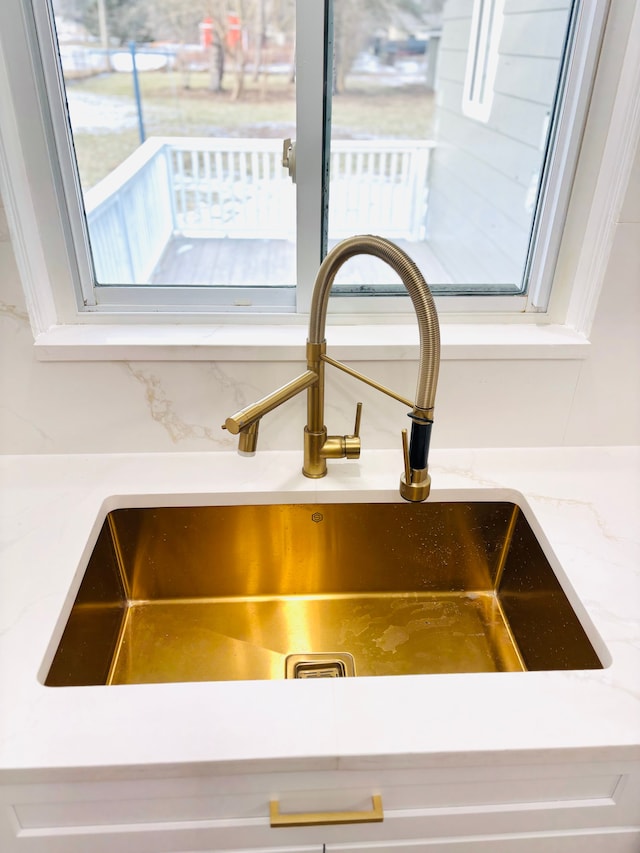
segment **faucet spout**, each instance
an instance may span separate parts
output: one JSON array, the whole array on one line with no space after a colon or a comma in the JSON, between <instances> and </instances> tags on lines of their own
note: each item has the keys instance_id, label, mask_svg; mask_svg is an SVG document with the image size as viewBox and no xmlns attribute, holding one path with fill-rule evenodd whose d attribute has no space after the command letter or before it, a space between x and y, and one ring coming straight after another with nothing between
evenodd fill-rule
<instances>
[{"instance_id":1,"label":"faucet spout","mask_svg":"<svg viewBox=\"0 0 640 853\"><path fill-rule=\"evenodd\" d=\"M232 433L239 436L239 454L244 455L254 455L257 447L258 430L260 419L266 414L319 381L317 374L310 371L307 371L263 398L228 417L222 427Z\"/></svg>"}]
</instances>

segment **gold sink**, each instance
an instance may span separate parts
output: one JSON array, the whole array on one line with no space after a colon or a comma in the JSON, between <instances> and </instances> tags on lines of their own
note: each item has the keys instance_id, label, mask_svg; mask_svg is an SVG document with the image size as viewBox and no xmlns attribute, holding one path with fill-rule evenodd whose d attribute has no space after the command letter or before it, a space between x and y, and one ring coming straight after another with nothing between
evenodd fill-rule
<instances>
[{"instance_id":1,"label":"gold sink","mask_svg":"<svg viewBox=\"0 0 640 853\"><path fill-rule=\"evenodd\" d=\"M522 510L511 502L434 502L424 504L382 503L133 508L116 510L106 515L45 682L52 686L251 679L264 679L602 668L601 662Z\"/></svg>"}]
</instances>

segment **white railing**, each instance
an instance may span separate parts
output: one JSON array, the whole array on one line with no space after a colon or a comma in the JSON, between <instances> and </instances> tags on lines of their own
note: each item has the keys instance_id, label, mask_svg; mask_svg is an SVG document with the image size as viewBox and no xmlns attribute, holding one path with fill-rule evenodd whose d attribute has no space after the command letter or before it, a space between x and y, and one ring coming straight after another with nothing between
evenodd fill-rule
<instances>
[{"instance_id":1,"label":"white railing","mask_svg":"<svg viewBox=\"0 0 640 853\"><path fill-rule=\"evenodd\" d=\"M97 283L120 284L128 283L141 284L148 283L154 270L175 230L171 178L165 153L166 143L161 139L149 139L111 173L85 194L85 209Z\"/></svg>"},{"instance_id":2,"label":"white railing","mask_svg":"<svg viewBox=\"0 0 640 853\"><path fill-rule=\"evenodd\" d=\"M295 232L295 189L281 163L282 144L277 140L262 139L208 140L170 139L169 143L172 180L175 194L177 230L186 233L214 232L218 235L293 239ZM426 214L428 162L433 143L417 141L375 141L333 141L331 148L330 175L329 238L340 238L359 231L379 231L392 238L422 239Z\"/></svg>"},{"instance_id":3,"label":"white railing","mask_svg":"<svg viewBox=\"0 0 640 853\"><path fill-rule=\"evenodd\" d=\"M295 212L296 204L295 187L281 163L283 143L274 139L229 139L172 138L166 140L168 162L173 190L176 232L190 236L235 237L281 239L295 240Z\"/></svg>"},{"instance_id":4,"label":"white railing","mask_svg":"<svg viewBox=\"0 0 640 853\"><path fill-rule=\"evenodd\" d=\"M428 174L430 150L435 146L433 142L413 140L391 141L370 140L366 141L335 141L331 142L329 221L329 238L342 238L356 233L375 232L393 239L424 240L427 206Z\"/></svg>"},{"instance_id":5,"label":"white railing","mask_svg":"<svg viewBox=\"0 0 640 853\"><path fill-rule=\"evenodd\" d=\"M108 283L147 283L172 234L201 237L295 239L295 187L281 163L282 143L274 139L248 139L151 138L84 197L97 281ZM329 239L338 239L354 233L375 232L394 239L423 240L427 206L427 184L429 157L433 142L407 141L336 141L332 142L329 223Z\"/></svg>"}]
</instances>

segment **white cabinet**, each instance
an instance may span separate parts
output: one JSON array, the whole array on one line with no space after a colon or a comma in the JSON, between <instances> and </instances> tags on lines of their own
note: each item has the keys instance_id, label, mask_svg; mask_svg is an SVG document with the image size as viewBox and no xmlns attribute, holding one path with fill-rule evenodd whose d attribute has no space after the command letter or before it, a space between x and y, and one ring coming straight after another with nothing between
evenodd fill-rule
<instances>
[{"instance_id":1,"label":"white cabinet","mask_svg":"<svg viewBox=\"0 0 640 853\"><path fill-rule=\"evenodd\" d=\"M411 841L385 842L370 844L338 844L325 846L325 853L418 853L422 851L426 853L636 853L640 848L640 830L619 830L589 831L585 833L562 833L511 834L504 836L488 836L463 839L455 838L436 840L427 838Z\"/></svg>"},{"instance_id":2,"label":"white cabinet","mask_svg":"<svg viewBox=\"0 0 640 853\"><path fill-rule=\"evenodd\" d=\"M630 762L555 764L549 762L462 767L374 768L365 769L239 774L217 774L214 768L165 771L151 767L135 775L130 771L85 770L74 774L77 778L57 778L52 770L44 781L21 780L0 784L0 850L4 853L219 853L410 853L420 850L430 853L627 853L640 851L640 766ZM282 813L371 811L373 794L381 796L384 813L383 822L277 827L270 826L269 803L276 800Z\"/></svg>"}]
</instances>

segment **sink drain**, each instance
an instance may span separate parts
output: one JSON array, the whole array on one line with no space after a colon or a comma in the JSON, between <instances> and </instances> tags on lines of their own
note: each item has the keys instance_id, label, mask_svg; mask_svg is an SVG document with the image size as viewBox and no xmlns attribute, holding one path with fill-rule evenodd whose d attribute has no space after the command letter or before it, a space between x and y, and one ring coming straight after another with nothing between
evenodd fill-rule
<instances>
[{"instance_id":1,"label":"sink drain","mask_svg":"<svg viewBox=\"0 0 640 853\"><path fill-rule=\"evenodd\" d=\"M287 656L285 660L285 678L330 678L355 676L355 663L352 655L348 653L310 653L308 654L292 654Z\"/></svg>"}]
</instances>

